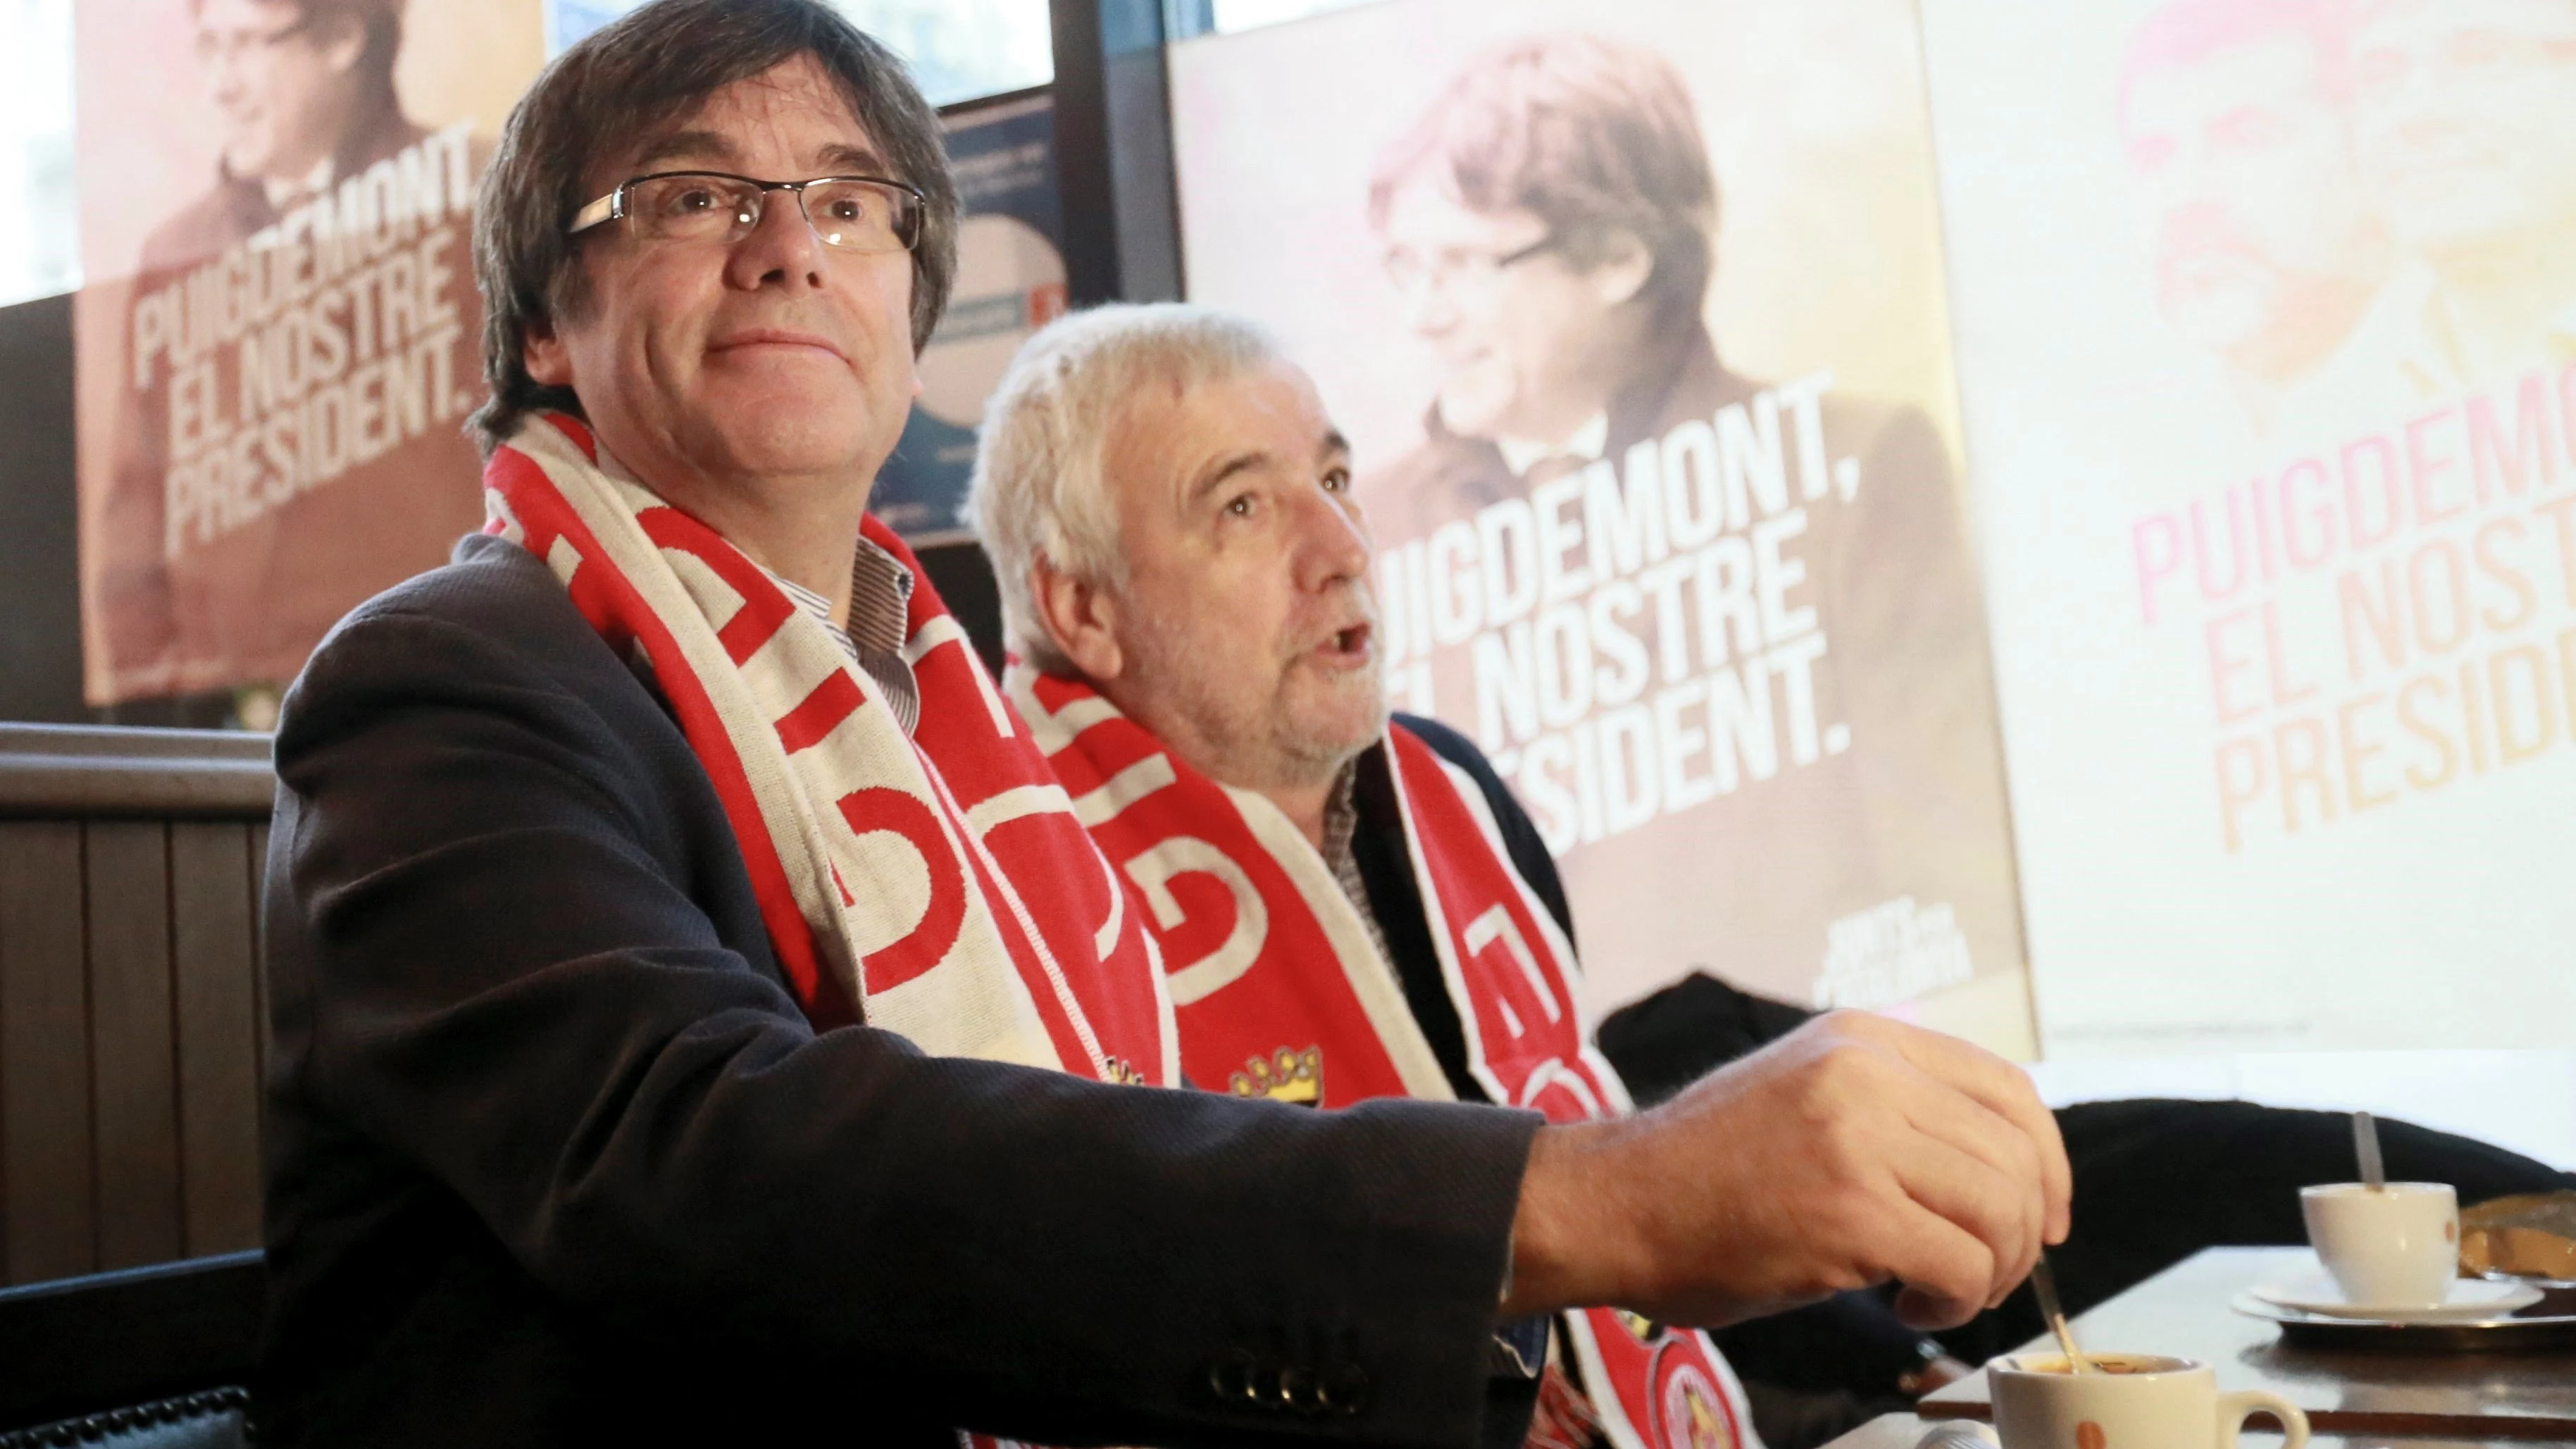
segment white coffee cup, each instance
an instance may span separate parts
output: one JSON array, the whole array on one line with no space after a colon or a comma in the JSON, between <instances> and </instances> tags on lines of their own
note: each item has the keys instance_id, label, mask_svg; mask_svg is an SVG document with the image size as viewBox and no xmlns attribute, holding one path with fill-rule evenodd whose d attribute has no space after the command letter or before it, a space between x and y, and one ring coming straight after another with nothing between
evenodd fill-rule
<instances>
[{"instance_id":1,"label":"white coffee cup","mask_svg":"<svg viewBox=\"0 0 2576 1449\"><path fill-rule=\"evenodd\" d=\"M2130 1354L2088 1354L2099 1371L2072 1374L2060 1355L2028 1355L1999 1359L1988 1367L1995 1423L2003 1449L2235 1449L2243 1421L2255 1411L2269 1411L2281 1422L2286 1436L2282 1449L2303 1449L2310 1435L2306 1414L2280 1395L2259 1391L2219 1393L2210 1365L2186 1359Z\"/></svg>"},{"instance_id":2,"label":"white coffee cup","mask_svg":"<svg viewBox=\"0 0 2576 1449\"><path fill-rule=\"evenodd\" d=\"M2302 1208L2310 1242L2347 1301L2359 1307L2428 1308L2443 1304L2458 1273L2458 1217L2454 1189L2446 1184L2392 1182L2377 1190L2359 1182L2302 1187Z\"/></svg>"}]
</instances>

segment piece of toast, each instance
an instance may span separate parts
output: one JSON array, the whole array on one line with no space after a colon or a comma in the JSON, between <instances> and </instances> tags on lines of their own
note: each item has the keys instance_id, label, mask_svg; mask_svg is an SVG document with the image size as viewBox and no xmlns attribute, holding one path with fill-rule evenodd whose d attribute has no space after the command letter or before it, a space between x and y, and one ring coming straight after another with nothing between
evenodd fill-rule
<instances>
[{"instance_id":1,"label":"piece of toast","mask_svg":"<svg viewBox=\"0 0 2576 1449\"><path fill-rule=\"evenodd\" d=\"M2495 1271L2525 1276L2565 1279L2576 1278L2576 1192L2517 1195L2493 1200L2461 1211L2460 1263L2463 1273L2474 1275Z\"/></svg>"}]
</instances>

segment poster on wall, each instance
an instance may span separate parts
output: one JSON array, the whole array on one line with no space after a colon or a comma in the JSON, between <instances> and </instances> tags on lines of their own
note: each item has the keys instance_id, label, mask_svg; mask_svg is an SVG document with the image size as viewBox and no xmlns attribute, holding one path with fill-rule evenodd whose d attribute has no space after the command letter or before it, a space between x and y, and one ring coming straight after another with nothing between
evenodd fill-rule
<instances>
[{"instance_id":1,"label":"poster on wall","mask_svg":"<svg viewBox=\"0 0 2576 1449\"><path fill-rule=\"evenodd\" d=\"M918 362L922 389L894 452L878 476L869 507L916 547L969 538L962 514L984 406L1010 359L1030 334L1065 311L1067 296L1051 100L1041 94L951 110L945 116L946 140L960 200L958 271L948 308Z\"/></svg>"},{"instance_id":2,"label":"poster on wall","mask_svg":"<svg viewBox=\"0 0 2576 1449\"><path fill-rule=\"evenodd\" d=\"M83 0L75 27L84 288L76 302L85 689L92 704L285 681L339 616L377 590L443 561L454 540L480 523L478 463L459 426L480 400L479 313L469 262L472 195L491 135L540 62L543 24L531 0Z\"/></svg>"},{"instance_id":3,"label":"poster on wall","mask_svg":"<svg viewBox=\"0 0 2576 1449\"><path fill-rule=\"evenodd\" d=\"M2567 886L2568 822L2576 813L2576 7L2559 0L2129 0L2040 8L2005 0L1925 0L1926 49L1942 167L1962 379L2041 1025L2050 1056L2564 1044L2576 1030L2576 893Z\"/></svg>"},{"instance_id":4,"label":"poster on wall","mask_svg":"<svg viewBox=\"0 0 2576 1449\"><path fill-rule=\"evenodd\" d=\"M1631 1000L1698 968L1799 1004L1879 1007L2027 1053L2030 1020L1979 583L1962 513L1958 422L1917 18L1909 0L1407 0L1174 47L1170 80L1189 294L1264 321L1311 376L1356 453L1356 494L1375 534L1380 635L1395 704L1460 727L1494 759L1560 861L1596 1006Z\"/></svg>"}]
</instances>

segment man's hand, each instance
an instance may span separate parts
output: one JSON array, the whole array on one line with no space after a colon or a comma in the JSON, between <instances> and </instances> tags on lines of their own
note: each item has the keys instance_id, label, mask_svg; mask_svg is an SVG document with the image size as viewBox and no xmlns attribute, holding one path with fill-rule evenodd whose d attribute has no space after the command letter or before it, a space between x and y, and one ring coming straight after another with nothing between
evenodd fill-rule
<instances>
[{"instance_id":1,"label":"man's hand","mask_svg":"<svg viewBox=\"0 0 2576 1449\"><path fill-rule=\"evenodd\" d=\"M1949 1327L1998 1302L2028 1273L2043 1242L2062 1242L2068 1228L2071 1174L2054 1120L2021 1070L1957 1039L1866 1014L1844 1011L1826 1016L1705 1078L1664 1106L1628 1120L1542 1128L1531 1156L1515 1217L1513 1287L1504 1316L1613 1304L1662 1321L1714 1326L1785 1309L1832 1293L1894 1279L1903 1285L1897 1309L1915 1327Z\"/></svg>"}]
</instances>

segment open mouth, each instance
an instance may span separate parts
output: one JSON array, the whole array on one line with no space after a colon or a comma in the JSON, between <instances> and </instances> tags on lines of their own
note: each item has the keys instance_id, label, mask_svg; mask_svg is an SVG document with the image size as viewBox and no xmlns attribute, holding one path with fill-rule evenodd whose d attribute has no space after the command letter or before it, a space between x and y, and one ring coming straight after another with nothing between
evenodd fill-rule
<instances>
[{"instance_id":1,"label":"open mouth","mask_svg":"<svg viewBox=\"0 0 2576 1449\"><path fill-rule=\"evenodd\" d=\"M1332 660L1347 662L1359 662L1368 656L1373 636L1373 625L1363 622L1337 631L1328 637L1318 650Z\"/></svg>"}]
</instances>

